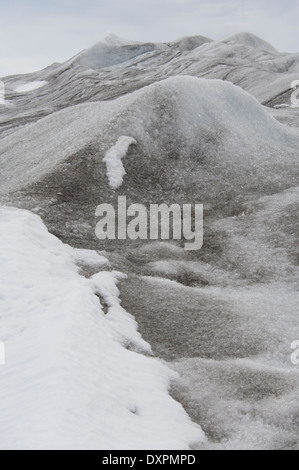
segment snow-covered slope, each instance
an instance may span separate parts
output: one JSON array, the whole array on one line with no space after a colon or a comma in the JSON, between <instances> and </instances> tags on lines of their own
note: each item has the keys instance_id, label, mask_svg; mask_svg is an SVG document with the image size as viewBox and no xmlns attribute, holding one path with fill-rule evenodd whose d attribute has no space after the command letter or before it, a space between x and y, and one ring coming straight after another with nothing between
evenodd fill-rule
<instances>
[{"instance_id":1,"label":"snow-covered slope","mask_svg":"<svg viewBox=\"0 0 299 470\"><path fill-rule=\"evenodd\" d=\"M6 366L0 366L0 411L1 421L0 450L60 449L187 449L189 445L201 442L204 438L200 428L191 422L180 405L168 395L169 380L174 377L172 372L153 358L145 357L142 353L151 354L150 346L141 339L134 319L121 308L116 284L123 277L120 273L104 271L107 260L102 256L83 250L75 250L63 244L48 232L38 217L27 212L1 207L0 212L0 227L1 233L0 256L1 269L0 274L1 321L0 339L6 343ZM78 263L88 265L103 271L88 280L78 273Z\"/></svg>"}]
</instances>

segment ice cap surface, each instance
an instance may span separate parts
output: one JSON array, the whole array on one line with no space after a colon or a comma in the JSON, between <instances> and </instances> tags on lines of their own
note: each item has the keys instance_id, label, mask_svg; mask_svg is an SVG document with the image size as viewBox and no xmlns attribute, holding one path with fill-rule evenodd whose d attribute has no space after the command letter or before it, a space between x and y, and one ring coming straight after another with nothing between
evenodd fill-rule
<instances>
[{"instance_id":1,"label":"ice cap surface","mask_svg":"<svg viewBox=\"0 0 299 470\"><path fill-rule=\"evenodd\" d=\"M291 361L291 344L298 339L298 130L299 122L297 109L272 107L291 103L292 83L298 80L299 54L277 53L253 36L244 35L231 41L203 41L192 37L154 47L153 51L142 53L140 46L127 44L99 47L99 63L96 48L83 65L78 57L25 77L17 76L4 78L8 108L1 108L1 202L27 208L41 215L52 233L73 246L90 248L87 258L80 268L88 278L95 273L92 249L105 249L112 268L127 274L118 285L121 294L110 305L116 285L107 293L106 278L98 274L98 296L105 296L104 311L109 307L115 333L128 332L132 325L130 320L124 324L116 314L119 303L134 315L143 334L155 353L171 363L181 374L184 388L174 390L175 395L184 405L193 420L201 425L210 441L197 447L221 449L298 449L298 369ZM128 203L205 203L205 238L202 250L190 256L176 243L99 244L94 235L96 204L109 201L116 206L119 193L127 194ZM138 144L129 147L122 162L125 173L120 190L110 189L104 157L121 136L132 136ZM14 93L15 87L25 81L46 80L49 86L22 95ZM104 57L110 47L114 50L110 57ZM19 317L14 327L27 320ZM85 392L75 387L78 396ZM200 80L185 75L206 78ZM65 435L72 436L68 427ZM131 414L137 415L135 405Z\"/></svg>"}]
</instances>

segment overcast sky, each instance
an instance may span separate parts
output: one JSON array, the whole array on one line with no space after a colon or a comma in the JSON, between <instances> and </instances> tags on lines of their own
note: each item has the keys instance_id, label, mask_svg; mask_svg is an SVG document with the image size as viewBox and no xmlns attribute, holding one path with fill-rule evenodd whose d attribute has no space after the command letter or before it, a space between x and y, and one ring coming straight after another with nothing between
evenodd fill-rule
<instances>
[{"instance_id":1,"label":"overcast sky","mask_svg":"<svg viewBox=\"0 0 299 470\"><path fill-rule=\"evenodd\" d=\"M221 39L237 32L248 31L257 35L270 42L280 51L299 52L299 0L114 0L0 0L0 76L16 73L24 73L40 69L54 62L63 61L99 41L110 31L125 38L143 41L170 41L186 35L202 35L217 39Z\"/></svg>"}]
</instances>

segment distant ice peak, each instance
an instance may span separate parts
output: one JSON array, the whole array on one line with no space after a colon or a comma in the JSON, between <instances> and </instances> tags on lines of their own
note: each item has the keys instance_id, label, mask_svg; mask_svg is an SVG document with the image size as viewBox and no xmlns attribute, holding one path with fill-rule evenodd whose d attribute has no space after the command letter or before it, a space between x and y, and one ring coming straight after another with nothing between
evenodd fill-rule
<instances>
[{"instance_id":1,"label":"distant ice peak","mask_svg":"<svg viewBox=\"0 0 299 470\"><path fill-rule=\"evenodd\" d=\"M261 38L251 33L247 32L241 32L233 35L225 39L223 42L230 43L239 44L256 49L257 50L264 51L272 54L276 54L277 50L269 43Z\"/></svg>"},{"instance_id":2,"label":"distant ice peak","mask_svg":"<svg viewBox=\"0 0 299 470\"><path fill-rule=\"evenodd\" d=\"M108 32L106 36L104 38L102 42L103 43L110 46L124 46L137 44L141 44L140 42L126 39L122 38L118 36L112 32Z\"/></svg>"}]
</instances>

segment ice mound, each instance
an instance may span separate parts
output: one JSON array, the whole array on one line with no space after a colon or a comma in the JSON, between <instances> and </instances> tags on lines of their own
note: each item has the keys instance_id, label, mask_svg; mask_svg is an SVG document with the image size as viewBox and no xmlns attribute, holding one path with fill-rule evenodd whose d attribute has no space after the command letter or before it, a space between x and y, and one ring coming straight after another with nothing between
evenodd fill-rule
<instances>
[{"instance_id":1,"label":"ice mound","mask_svg":"<svg viewBox=\"0 0 299 470\"><path fill-rule=\"evenodd\" d=\"M231 44L240 44L249 47L253 48L259 51L264 51L273 54L277 54L277 51L271 44L264 40L250 33L246 32L241 32L243 33L238 33L232 36L231 36L223 41L224 42Z\"/></svg>"},{"instance_id":2,"label":"ice mound","mask_svg":"<svg viewBox=\"0 0 299 470\"><path fill-rule=\"evenodd\" d=\"M104 155L113 146L120 136L130 136L138 142L133 155L124 160L124 169L127 174L123 180L131 185L136 185L136 171L146 185L150 185L149 174L155 175L157 185L185 188L185 177L190 178L190 183L207 199L232 190L242 193L246 190L260 188L267 192L267 186L278 184L282 190L295 184L299 139L296 133L276 121L253 97L232 84L216 80L207 80L190 77L176 77L151 85L131 94L111 102L85 104L65 109L24 128L1 140L0 145L0 162L1 166L0 193L18 190L38 181L55 171L61 163L71 158L71 165L76 161L74 156L89 146L97 148L97 176L100 182L105 169L100 170Z\"/></svg>"},{"instance_id":3,"label":"ice mound","mask_svg":"<svg viewBox=\"0 0 299 470\"><path fill-rule=\"evenodd\" d=\"M124 46L142 44L138 41L128 40L129 39L122 38L111 32L104 37L104 38L102 42L107 45L114 46Z\"/></svg>"},{"instance_id":4,"label":"ice mound","mask_svg":"<svg viewBox=\"0 0 299 470\"><path fill-rule=\"evenodd\" d=\"M212 39L202 36L192 36L190 37L184 37L177 40L171 43L171 45L178 46L180 50L185 51L191 51L203 45L204 44L213 42L212 41Z\"/></svg>"},{"instance_id":5,"label":"ice mound","mask_svg":"<svg viewBox=\"0 0 299 470\"><path fill-rule=\"evenodd\" d=\"M24 81L24 76L5 77L6 100L11 106L2 109L0 120L0 133L1 137L30 122L35 122L42 117L75 104L116 99L150 84L170 77L187 75L229 81L239 86L257 98L259 102L269 107L290 102L291 93L290 85L293 80L298 79L299 62L297 54L279 53L263 40L247 33L241 33L221 41L213 41L201 36L187 37L161 44L141 43L110 35L94 46L82 52L75 57L61 64L54 64L47 68L27 76L28 81L48 81L48 86L42 91L30 92L30 101L27 94L16 95L13 89Z\"/></svg>"},{"instance_id":6,"label":"ice mound","mask_svg":"<svg viewBox=\"0 0 299 470\"><path fill-rule=\"evenodd\" d=\"M117 284L123 276L119 273L103 271L89 279L79 275L76 264L84 262L103 269L108 260L94 252L73 249L49 234L39 217L28 212L0 207L1 242L0 247L0 290L1 306L0 315L1 325L0 340L5 342L6 364L0 366L0 405L1 425L0 450L131 449L188 449L189 445L200 442L204 439L201 429L191 422L181 406L168 395L169 381L175 377L173 373L158 361L141 353L151 353L150 346L141 338L134 320L121 306Z\"/></svg>"},{"instance_id":7,"label":"ice mound","mask_svg":"<svg viewBox=\"0 0 299 470\"><path fill-rule=\"evenodd\" d=\"M76 60L77 63L85 67L93 69L98 69L115 66L121 64L146 53L154 51L158 46L153 43L136 43L120 39L116 36L110 35L103 40L80 54Z\"/></svg>"}]
</instances>

